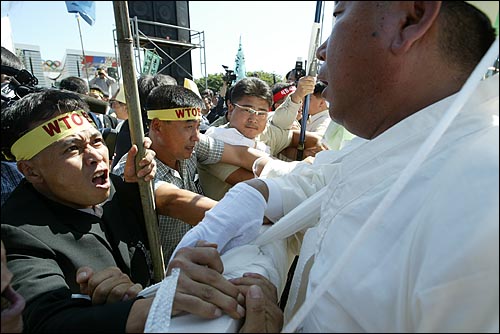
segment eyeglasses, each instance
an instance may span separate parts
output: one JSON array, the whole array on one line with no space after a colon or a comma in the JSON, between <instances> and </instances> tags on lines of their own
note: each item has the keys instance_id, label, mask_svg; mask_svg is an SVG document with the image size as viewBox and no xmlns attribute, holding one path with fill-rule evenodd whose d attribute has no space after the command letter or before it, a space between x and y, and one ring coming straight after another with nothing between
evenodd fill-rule
<instances>
[{"instance_id":1,"label":"eyeglasses","mask_svg":"<svg viewBox=\"0 0 500 334\"><path fill-rule=\"evenodd\" d=\"M267 118L268 112L269 111L258 111L250 107L239 106L241 105L234 103L233 103L234 105L244 111L250 115L254 114L257 118L264 119L262 118Z\"/></svg>"}]
</instances>

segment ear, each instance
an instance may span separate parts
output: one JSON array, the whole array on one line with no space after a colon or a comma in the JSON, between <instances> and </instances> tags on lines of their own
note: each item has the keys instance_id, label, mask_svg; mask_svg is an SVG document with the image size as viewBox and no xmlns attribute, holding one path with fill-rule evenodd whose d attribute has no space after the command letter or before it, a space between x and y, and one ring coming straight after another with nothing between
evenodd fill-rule
<instances>
[{"instance_id":1,"label":"ear","mask_svg":"<svg viewBox=\"0 0 500 334\"><path fill-rule=\"evenodd\" d=\"M327 108L326 98L325 100L325 98L320 98L320 106L321 110L323 110Z\"/></svg>"},{"instance_id":2,"label":"ear","mask_svg":"<svg viewBox=\"0 0 500 334\"><path fill-rule=\"evenodd\" d=\"M232 103L228 103L227 105L228 111L227 109L228 116L228 120L231 114L232 115L233 112L235 107Z\"/></svg>"},{"instance_id":3,"label":"ear","mask_svg":"<svg viewBox=\"0 0 500 334\"><path fill-rule=\"evenodd\" d=\"M25 177L30 183L34 184L38 183L42 183L44 180L42 176L37 169L35 164L32 161L28 160L19 160L21 161L17 161L17 165L18 169Z\"/></svg>"},{"instance_id":4,"label":"ear","mask_svg":"<svg viewBox=\"0 0 500 334\"><path fill-rule=\"evenodd\" d=\"M408 51L412 46L416 42L428 32L437 19L441 5L441 1L406 1L400 2L404 8L404 12L406 13L406 17L404 20L399 33L393 41L391 47L392 52L396 54L402 54Z\"/></svg>"},{"instance_id":5,"label":"ear","mask_svg":"<svg viewBox=\"0 0 500 334\"><path fill-rule=\"evenodd\" d=\"M150 131L152 130L156 132L160 131L161 127L161 121L157 118L156 118L152 120L150 124Z\"/></svg>"}]
</instances>

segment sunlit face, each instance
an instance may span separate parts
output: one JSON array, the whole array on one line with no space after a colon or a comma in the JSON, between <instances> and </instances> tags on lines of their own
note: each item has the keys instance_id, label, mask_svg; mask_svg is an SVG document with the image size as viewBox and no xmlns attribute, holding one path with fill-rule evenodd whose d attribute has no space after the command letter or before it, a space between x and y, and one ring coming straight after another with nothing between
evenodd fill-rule
<instances>
[{"instance_id":1,"label":"sunlit face","mask_svg":"<svg viewBox=\"0 0 500 334\"><path fill-rule=\"evenodd\" d=\"M168 164L168 161L174 161L188 159L190 158L194 150L195 145L200 139L199 135L200 121L195 120L183 121L162 121L155 119L151 126L153 133L151 138L153 143L151 148L156 152L159 159Z\"/></svg>"},{"instance_id":2,"label":"sunlit face","mask_svg":"<svg viewBox=\"0 0 500 334\"><path fill-rule=\"evenodd\" d=\"M335 22L329 38L319 48L317 52L318 59L325 60L318 74L318 79L328 84L322 95L330 104L329 111L333 120L343 125L352 132L366 138L373 130L382 115L378 115L374 107L377 103L386 99L384 87L395 84L391 81L391 54L387 52L390 41L388 31L395 26L395 19L387 9L391 3L375 2L341 1L336 3L334 12Z\"/></svg>"},{"instance_id":3,"label":"sunlit face","mask_svg":"<svg viewBox=\"0 0 500 334\"><path fill-rule=\"evenodd\" d=\"M127 105L116 100L115 99L112 103L112 107L116 114L116 117L119 119L123 120L128 119L128 114Z\"/></svg>"},{"instance_id":4,"label":"sunlit face","mask_svg":"<svg viewBox=\"0 0 500 334\"><path fill-rule=\"evenodd\" d=\"M268 102L264 99L252 96L246 96L233 103L234 107L230 120L230 127L235 128L247 138L253 139L263 132L267 123L267 113L270 107ZM246 109L250 108L256 111L266 113L263 115L259 116L254 113L249 113Z\"/></svg>"},{"instance_id":5,"label":"sunlit face","mask_svg":"<svg viewBox=\"0 0 500 334\"><path fill-rule=\"evenodd\" d=\"M308 113L311 115L314 115L322 111L326 110L327 106L324 98L311 94L310 97Z\"/></svg>"},{"instance_id":6,"label":"sunlit face","mask_svg":"<svg viewBox=\"0 0 500 334\"><path fill-rule=\"evenodd\" d=\"M101 133L95 128L89 124L87 128L75 134L66 137L52 144L33 157L30 161L33 165L33 170L38 176L33 184L43 194L57 202L76 208L88 208L103 202L109 197L110 189L108 149L105 144Z\"/></svg>"}]
</instances>

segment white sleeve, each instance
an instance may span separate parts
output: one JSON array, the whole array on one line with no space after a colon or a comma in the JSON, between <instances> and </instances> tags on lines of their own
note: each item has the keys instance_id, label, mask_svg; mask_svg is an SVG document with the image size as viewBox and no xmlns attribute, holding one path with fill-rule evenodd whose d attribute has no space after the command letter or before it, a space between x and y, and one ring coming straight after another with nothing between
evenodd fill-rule
<instances>
[{"instance_id":1,"label":"white sleeve","mask_svg":"<svg viewBox=\"0 0 500 334\"><path fill-rule=\"evenodd\" d=\"M283 208L283 201L280 190L276 183L269 179L263 179L262 181L266 183L269 192L268 203L267 207L265 211L265 216L274 223L278 220L284 215Z\"/></svg>"},{"instance_id":2,"label":"white sleeve","mask_svg":"<svg viewBox=\"0 0 500 334\"><path fill-rule=\"evenodd\" d=\"M218 245L218 249L221 254L234 247L245 244L255 239L259 233L263 221L264 213L267 204L262 194L256 189L243 182L241 182L232 187L215 207L206 212L204 219L197 225L188 231L181 240L174 251L171 258L172 259L180 248L194 246L198 240L205 240Z\"/></svg>"}]
</instances>

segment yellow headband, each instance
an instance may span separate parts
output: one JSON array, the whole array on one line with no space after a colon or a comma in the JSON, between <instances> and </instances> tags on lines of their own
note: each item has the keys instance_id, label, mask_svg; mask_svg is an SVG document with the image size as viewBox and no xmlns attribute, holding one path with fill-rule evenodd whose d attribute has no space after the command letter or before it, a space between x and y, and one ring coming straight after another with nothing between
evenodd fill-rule
<instances>
[{"instance_id":1,"label":"yellow headband","mask_svg":"<svg viewBox=\"0 0 500 334\"><path fill-rule=\"evenodd\" d=\"M201 112L201 108L191 107L178 107L180 108L167 109L153 110L149 110L147 114L148 114L148 119L151 120L157 118L161 120L170 121L201 120L202 116Z\"/></svg>"},{"instance_id":2,"label":"yellow headband","mask_svg":"<svg viewBox=\"0 0 500 334\"><path fill-rule=\"evenodd\" d=\"M59 115L29 131L20 138L12 145L11 152L15 156L17 161L22 160L28 160L53 143L63 138L78 132L85 128L88 128L88 125L94 125L92 121L84 110L78 110Z\"/></svg>"}]
</instances>

